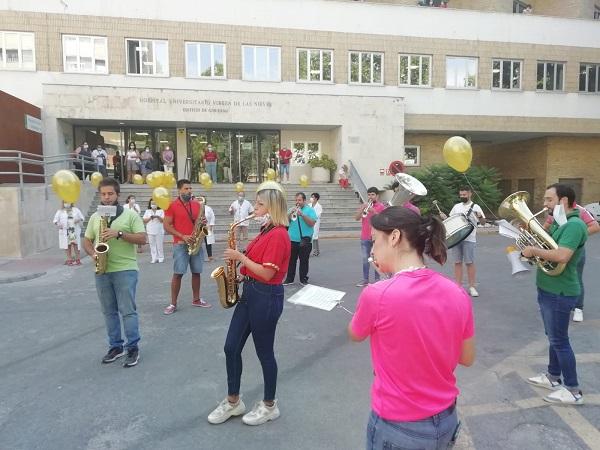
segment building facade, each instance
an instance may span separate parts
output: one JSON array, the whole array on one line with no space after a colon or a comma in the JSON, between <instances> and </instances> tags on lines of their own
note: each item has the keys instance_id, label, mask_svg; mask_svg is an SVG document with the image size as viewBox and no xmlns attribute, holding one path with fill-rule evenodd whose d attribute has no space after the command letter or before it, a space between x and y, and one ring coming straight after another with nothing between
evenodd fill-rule
<instances>
[{"instance_id":1,"label":"building facade","mask_svg":"<svg viewBox=\"0 0 600 450\"><path fill-rule=\"evenodd\" d=\"M599 22L594 21L594 1L531 1L533 14L514 14L515 2L451 0L444 8L416 6L417 1L226 0L190 10L188 1L173 0L166 11L158 0L37 2L0 0L0 89L42 108L45 154L69 153L84 140L106 145L111 152L124 149L132 140L139 148L148 145L157 157L167 144L176 151L177 175L196 177L201 168L200 156L208 142L219 152L218 181L259 181L280 147L293 148L292 179L310 172L306 162L315 154L328 154L340 163L352 160L368 185L382 186L389 181L384 171L392 160L403 160L410 170L443 162L441 149L448 136L464 135L473 143L474 163L495 166L502 172L502 189L508 192L526 188L539 200L546 185L559 180L573 182L583 203L600 200L600 48Z\"/></svg>"}]
</instances>

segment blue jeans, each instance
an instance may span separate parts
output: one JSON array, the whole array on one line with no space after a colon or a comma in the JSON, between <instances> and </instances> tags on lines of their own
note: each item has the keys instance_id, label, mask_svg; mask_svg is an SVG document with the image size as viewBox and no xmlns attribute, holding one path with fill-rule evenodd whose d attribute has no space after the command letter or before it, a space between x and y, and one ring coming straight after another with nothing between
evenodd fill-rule
<instances>
[{"instance_id":1,"label":"blue jeans","mask_svg":"<svg viewBox=\"0 0 600 450\"><path fill-rule=\"evenodd\" d=\"M188 252L188 245L184 243L179 243L174 245L173 246L173 271L175 274L182 275L186 273L189 265L191 273L196 274L201 274L202 272L204 255L203 248L200 248L197 254L190 256Z\"/></svg>"},{"instance_id":2,"label":"blue jeans","mask_svg":"<svg viewBox=\"0 0 600 450\"><path fill-rule=\"evenodd\" d=\"M568 333L568 329L570 321L570 312L574 308L577 298L576 296L564 296L547 292L538 288L538 301L544 325L545 332L549 341L549 356L548 373L555 377L560 377L562 372L564 386L571 388L578 388L578 383L576 369L576 363L575 356L570 344Z\"/></svg>"},{"instance_id":3,"label":"blue jeans","mask_svg":"<svg viewBox=\"0 0 600 450\"><path fill-rule=\"evenodd\" d=\"M252 282L244 282L242 295L235 308L230 324L224 348L226 359L228 386L228 395L238 395L240 391L240 383L242 371L242 360L241 355L247 339L251 333L252 335L256 352L262 366L264 385L264 396L263 400L270 401L275 399L277 376L278 369L274 353L274 342L276 326L283 309L284 290L282 285L270 285L254 281Z\"/></svg>"},{"instance_id":4,"label":"blue jeans","mask_svg":"<svg viewBox=\"0 0 600 450\"><path fill-rule=\"evenodd\" d=\"M361 250L362 260L363 276L363 280L369 282L369 274L370 264L368 260L371 255L371 251L373 246L372 240L361 240ZM374 268L375 281L380 281L380 275Z\"/></svg>"},{"instance_id":5,"label":"blue jeans","mask_svg":"<svg viewBox=\"0 0 600 450\"><path fill-rule=\"evenodd\" d=\"M368 423L366 449L371 450L416 449L421 450L448 449L458 425L457 413L454 406L431 417L422 420L398 422L385 420L372 411Z\"/></svg>"},{"instance_id":6,"label":"blue jeans","mask_svg":"<svg viewBox=\"0 0 600 450\"><path fill-rule=\"evenodd\" d=\"M585 252L585 246L582 250L580 259L578 262L576 267L578 275L581 288L581 294L577 298L575 308L583 309L584 303L584 290L583 277L583 273L585 262L586 255Z\"/></svg>"},{"instance_id":7,"label":"blue jeans","mask_svg":"<svg viewBox=\"0 0 600 450\"><path fill-rule=\"evenodd\" d=\"M135 301L136 288L138 277L138 271L134 270L125 270L127 271L113 272L97 275L95 278L97 292L100 302L102 311L104 315L108 338L109 348L122 348L124 343L121 334L121 319L122 317L124 333L127 339L126 349L132 349L136 348L140 339L138 317Z\"/></svg>"},{"instance_id":8,"label":"blue jeans","mask_svg":"<svg viewBox=\"0 0 600 450\"><path fill-rule=\"evenodd\" d=\"M215 183L217 182L217 163L216 161L214 162L206 162L205 164L207 173L210 175L212 181Z\"/></svg>"}]
</instances>

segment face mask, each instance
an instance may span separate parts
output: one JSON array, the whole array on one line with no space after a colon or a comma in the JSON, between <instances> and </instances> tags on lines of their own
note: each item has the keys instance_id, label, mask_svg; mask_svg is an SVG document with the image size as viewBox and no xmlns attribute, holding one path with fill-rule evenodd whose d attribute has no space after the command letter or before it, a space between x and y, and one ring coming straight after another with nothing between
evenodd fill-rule
<instances>
[{"instance_id":1,"label":"face mask","mask_svg":"<svg viewBox=\"0 0 600 450\"><path fill-rule=\"evenodd\" d=\"M240 203L243 202L244 198L243 196L238 196L238 200Z\"/></svg>"},{"instance_id":2,"label":"face mask","mask_svg":"<svg viewBox=\"0 0 600 450\"><path fill-rule=\"evenodd\" d=\"M135 202L135 198L131 198L130 201L131 204L134 204Z\"/></svg>"},{"instance_id":3,"label":"face mask","mask_svg":"<svg viewBox=\"0 0 600 450\"><path fill-rule=\"evenodd\" d=\"M147 147L147 149L145 149L145 152L149 152L150 151Z\"/></svg>"},{"instance_id":4,"label":"face mask","mask_svg":"<svg viewBox=\"0 0 600 450\"><path fill-rule=\"evenodd\" d=\"M84 145L83 147L84 149L88 149L90 147L88 145Z\"/></svg>"},{"instance_id":5,"label":"face mask","mask_svg":"<svg viewBox=\"0 0 600 450\"><path fill-rule=\"evenodd\" d=\"M191 200L192 196L192 195L188 193L186 194L181 194L181 199L186 202Z\"/></svg>"},{"instance_id":6,"label":"face mask","mask_svg":"<svg viewBox=\"0 0 600 450\"><path fill-rule=\"evenodd\" d=\"M151 209L156 209L157 205L156 207L156 204L151 204Z\"/></svg>"},{"instance_id":7,"label":"face mask","mask_svg":"<svg viewBox=\"0 0 600 450\"><path fill-rule=\"evenodd\" d=\"M313 204L316 202L316 199L312 197L310 199L310 203Z\"/></svg>"},{"instance_id":8,"label":"face mask","mask_svg":"<svg viewBox=\"0 0 600 450\"><path fill-rule=\"evenodd\" d=\"M69 209L71 206L71 204L69 203L64 202L66 203L63 204L64 208Z\"/></svg>"},{"instance_id":9,"label":"face mask","mask_svg":"<svg viewBox=\"0 0 600 450\"><path fill-rule=\"evenodd\" d=\"M464 203L466 203L470 200L466 197L460 197L460 201Z\"/></svg>"}]
</instances>

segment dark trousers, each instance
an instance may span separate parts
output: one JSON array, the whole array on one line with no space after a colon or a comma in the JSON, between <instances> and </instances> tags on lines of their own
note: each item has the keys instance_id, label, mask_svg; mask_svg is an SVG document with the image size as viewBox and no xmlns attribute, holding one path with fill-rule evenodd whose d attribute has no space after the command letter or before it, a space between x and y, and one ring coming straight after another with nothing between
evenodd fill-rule
<instances>
[{"instance_id":1,"label":"dark trousers","mask_svg":"<svg viewBox=\"0 0 600 450\"><path fill-rule=\"evenodd\" d=\"M272 285L256 282L244 282L242 295L235 308L230 324L225 344L226 363L228 383L228 395L238 395L240 391L240 385L242 370L242 351L248 337L252 333L255 349L263 370L264 390L264 396L263 400L270 401L275 399L277 376L278 369L274 353L274 342L276 326L283 309L284 290L282 285Z\"/></svg>"},{"instance_id":2,"label":"dark trousers","mask_svg":"<svg viewBox=\"0 0 600 450\"><path fill-rule=\"evenodd\" d=\"M291 253L285 282L293 282L295 278L297 260L300 259L299 270L299 274L300 282L304 283L308 283L309 259L312 248L312 243L310 243L301 247L299 242L291 241Z\"/></svg>"},{"instance_id":3,"label":"dark trousers","mask_svg":"<svg viewBox=\"0 0 600 450\"><path fill-rule=\"evenodd\" d=\"M207 238L205 235L204 239L207 255L208 257L212 257L212 244L208 244L207 242Z\"/></svg>"}]
</instances>

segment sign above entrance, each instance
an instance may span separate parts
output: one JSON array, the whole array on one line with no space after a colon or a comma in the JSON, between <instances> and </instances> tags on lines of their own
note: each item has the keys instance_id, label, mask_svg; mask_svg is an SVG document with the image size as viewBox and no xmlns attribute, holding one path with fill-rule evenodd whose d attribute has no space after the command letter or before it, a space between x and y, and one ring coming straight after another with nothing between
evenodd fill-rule
<instances>
[{"instance_id":1,"label":"sign above entrance","mask_svg":"<svg viewBox=\"0 0 600 450\"><path fill-rule=\"evenodd\" d=\"M27 114L25 114L25 128L31 131L36 132L42 134L43 129L42 122L40 119L34 117Z\"/></svg>"},{"instance_id":2,"label":"sign above entrance","mask_svg":"<svg viewBox=\"0 0 600 450\"><path fill-rule=\"evenodd\" d=\"M271 101L255 100L229 100L206 98L178 98L168 97L142 96L138 98L139 103L156 105L160 107L160 105L181 105L183 113L228 113L234 110L270 110L273 105Z\"/></svg>"}]
</instances>

